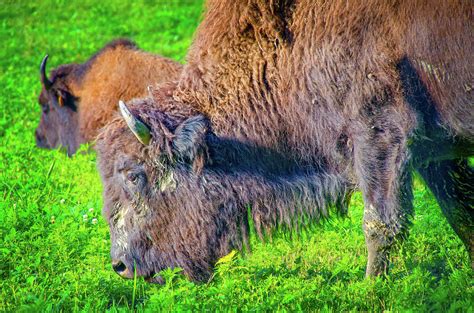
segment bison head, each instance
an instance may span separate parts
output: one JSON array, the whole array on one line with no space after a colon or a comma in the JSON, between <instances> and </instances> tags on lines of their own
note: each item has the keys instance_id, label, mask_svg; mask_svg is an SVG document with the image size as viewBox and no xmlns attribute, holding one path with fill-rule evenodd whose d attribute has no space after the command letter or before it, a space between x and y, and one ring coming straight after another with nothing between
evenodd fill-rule
<instances>
[{"instance_id":1,"label":"bison head","mask_svg":"<svg viewBox=\"0 0 474 313\"><path fill-rule=\"evenodd\" d=\"M48 58L47 54L41 62L40 70L40 74L42 86L42 90L39 97L39 102L42 112L40 122L35 132L36 142L38 147L50 149L60 147L66 147L69 155L74 153L79 145L80 140L78 131L77 100L71 88L70 75L75 69L77 65L73 64L60 66L52 72L52 79L50 80L46 74L46 65Z\"/></svg>"},{"instance_id":2,"label":"bison head","mask_svg":"<svg viewBox=\"0 0 474 313\"><path fill-rule=\"evenodd\" d=\"M218 234L222 228L217 217L218 211L209 210L218 204L198 177L207 159L206 137L209 133L209 121L202 115L186 117L163 113L152 109L145 99L139 103L131 103L128 107L120 102L120 109L124 119L117 118L104 128L98 138L96 147L99 154L99 168L104 186L104 203L103 214L109 224L112 244L111 248L112 266L121 277L132 278L135 273L153 282L161 282L161 278L155 275L164 268L182 267L185 275L194 280L206 280L211 273L213 264L225 247L225 234Z\"/></svg>"},{"instance_id":3,"label":"bison head","mask_svg":"<svg viewBox=\"0 0 474 313\"><path fill-rule=\"evenodd\" d=\"M303 166L298 169L293 161L274 151L214 134L206 117L182 106L158 102L167 109L160 111L154 97L133 102L127 106L123 103L119 104L123 119L118 117L104 128L98 138L96 147L99 154L99 167L104 187L104 203L103 214L109 224L111 236L111 254L114 270L123 277L131 278L136 274L154 282L162 282L157 273L166 268L180 267L189 278L200 281L205 280L211 275L213 266L218 259L233 249L240 249L247 244L250 224L254 226L258 235L266 234L270 227L282 225L288 228L297 227L326 214L326 209L333 204L345 210L347 204L345 180L339 176L329 174L315 167ZM253 206L250 215L247 209L249 205Z\"/></svg>"}]
</instances>

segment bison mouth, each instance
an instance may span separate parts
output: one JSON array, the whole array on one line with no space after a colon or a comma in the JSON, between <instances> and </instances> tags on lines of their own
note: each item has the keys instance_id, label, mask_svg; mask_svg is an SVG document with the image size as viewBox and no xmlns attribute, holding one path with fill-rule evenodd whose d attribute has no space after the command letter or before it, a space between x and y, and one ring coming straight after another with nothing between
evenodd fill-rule
<instances>
[{"instance_id":1,"label":"bison mouth","mask_svg":"<svg viewBox=\"0 0 474 313\"><path fill-rule=\"evenodd\" d=\"M162 277L163 276L153 273L150 276L144 277L144 280L149 283L158 284L162 285L166 282L165 281Z\"/></svg>"}]
</instances>

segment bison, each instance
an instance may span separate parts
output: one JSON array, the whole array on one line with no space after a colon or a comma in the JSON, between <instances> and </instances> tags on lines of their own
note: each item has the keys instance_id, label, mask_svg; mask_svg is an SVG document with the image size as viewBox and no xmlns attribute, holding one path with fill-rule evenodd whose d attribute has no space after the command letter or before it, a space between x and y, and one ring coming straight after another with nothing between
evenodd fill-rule
<instances>
[{"instance_id":1,"label":"bison","mask_svg":"<svg viewBox=\"0 0 474 313\"><path fill-rule=\"evenodd\" d=\"M118 39L109 43L83 64L72 64L62 65L52 71L49 79L46 73L47 55L41 63L40 70L42 88L39 98L39 103L42 110L41 119L35 133L37 147L46 148L65 147L69 155L74 155L80 144L94 140L100 128L104 126L112 117L117 108L118 99L130 99L145 96L147 86L151 84L176 79L181 71L182 65L171 60L139 50L134 42L124 39Z\"/></svg>"},{"instance_id":2,"label":"bison","mask_svg":"<svg viewBox=\"0 0 474 313\"><path fill-rule=\"evenodd\" d=\"M406 237L413 212L412 173L418 171L431 189L448 221L465 245L472 261L474 250L474 172L466 159L474 154L473 59L473 4L468 1L321 1L208 0L206 13L187 56L188 63L179 79L152 90L148 97L119 104L123 119L117 117L100 133L98 141L99 169L104 187L103 214L110 226L112 266L119 275L130 279L134 273L153 282L163 282L158 273L166 267L180 267L191 280L202 281L208 279L217 260L232 249L245 247L251 226L262 236L269 235L274 228L297 230L328 215L331 207L345 213L352 191L361 189L365 205L363 227L368 252L367 277L387 272L390 251L396 241Z\"/></svg>"}]
</instances>

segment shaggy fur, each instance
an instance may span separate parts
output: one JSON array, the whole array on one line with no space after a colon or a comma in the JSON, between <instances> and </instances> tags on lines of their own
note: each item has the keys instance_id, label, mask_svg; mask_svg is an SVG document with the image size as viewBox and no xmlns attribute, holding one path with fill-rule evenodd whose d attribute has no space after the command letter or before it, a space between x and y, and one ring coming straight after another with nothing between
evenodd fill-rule
<instances>
[{"instance_id":1,"label":"shaggy fur","mask_svg":"<svg viewBox=\"0 0 474 313\"><path fill-rule=\"evenodd\" d=\"M472 258L474 251L474 178L471 170L459 175L467 167L464 158L474 154L473 61L472 52L473 4L467 1L311 1L215 0L208 3L207 12L188 54L188 61L179 80L154 90L151 97L130 104L131 112L151 127L152 139L150 145L143 147L120 120L116 120L105 129L98 142L99 166L104 186L104 214L110 224L115 270L126 278L134 271L148 278L165 267L182 266L189 277L199 280L207 278L215 261L247 238L247 208L250 203L253 223L258 230L283 224L289 227L304 225L306 220L317 220L332 205L344 206L352 190L357 187L363 192L365 205L364 226L368 251L367 275L378 275L387 270L389 252L396 238L405 233L412 213L411 170L418 169L434 192L447 217L465 244ZM467 190L466 196L458 197L460 190ZM446 158L455 161L445 165Z\"/></svg>"},{"instance_id":2,"label":"shaggy fur","mask_svg":"<svg viewBox=\"0 0 474 313\"><path fill-rule=\"evenodd\" d=\"M36 131L36 142L39 147L47 148L66 147L69 155L74 154L80 144L94 140L98 132L112 117L117 108L118 99L128 100L146 95L146 88L150 85L176 79L180 74L182 65L171 60L139 50L133 42L123 39L119 39L109 43L85 63L62 65L51 71L52 88L48 90L43 86L39 99L42 110L41 120Z\"/></svg>"}]
</instances>

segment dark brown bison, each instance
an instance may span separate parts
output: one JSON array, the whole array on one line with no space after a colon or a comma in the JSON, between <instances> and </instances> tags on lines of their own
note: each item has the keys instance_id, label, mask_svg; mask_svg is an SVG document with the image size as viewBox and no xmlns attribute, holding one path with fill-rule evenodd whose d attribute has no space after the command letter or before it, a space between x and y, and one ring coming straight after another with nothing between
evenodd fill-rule
<instances>
[{"instance_id":1,"label":"dark brown bison","mask_svg":"<svg viewBox=\"0 0 474 313\"><path fill-rule=\"evenodd\" d=\"M208 278L217 259L233 249L245 245L250 226L264 236L274 227L296 229L327 215L330 206L344 212L351 192L357 188L362 191L365 204L363 227L368 251L367 275L378 275L387 270L389 253L396 239L406 236L412 213L412 170L418 170L433 192L451 225L465 244L471 259L474 252L474 172L465 159L474 154L473 59L473 4L469 1L314 1L210 0L204 19L198 30L179 81L161 85L147 98L120 105L124 120L117 118L104 129L98 142L99 166L104 186L104 216L109 222L112 243L111 254L115 271L124 277L132 277L133 271L151 281L162 281L156 273L167 267L181 267L190 279L203 280Z\"/></svg>"},{"instance_id":2,"label":"dark brown bison","mask_svg":"<svg viewBox=\"0 0 474 313\"><path fill-rule=\"evenodd\" d=\"M43 60L40 67L41 81L43 86L39 99L42 110L41 120L35 132L37 146L44 148L55 148L61 146L66 148L69 155L74 154L80 144L94 140L100 128L106 124L117 110L117 100L122 99L131 99L145 96L147 86L156 83L176 79L181 71L182 65L171 60L139 50L135 44L129 40L119 39L109 43L86 62L82 64L72 64L62 65L52 71L49 79L46 73L47 55Z\"/></svg>"}]
</instances>

